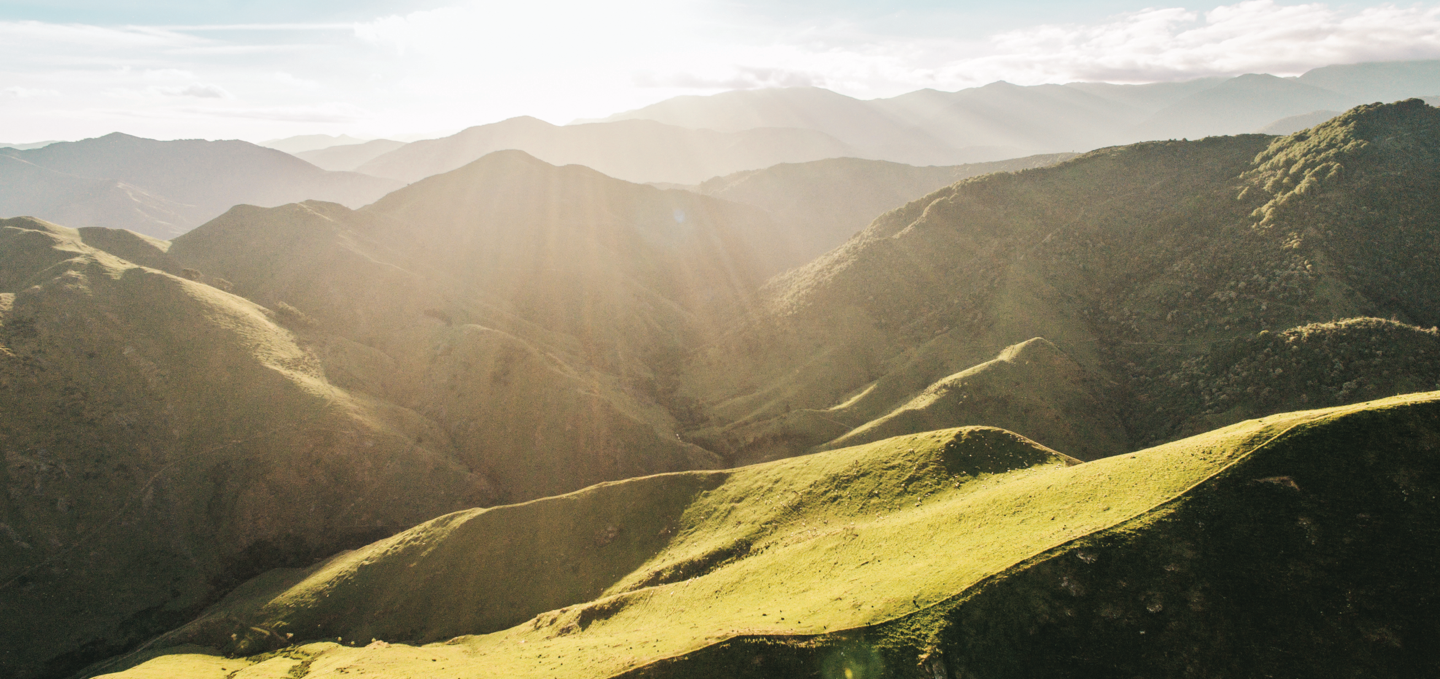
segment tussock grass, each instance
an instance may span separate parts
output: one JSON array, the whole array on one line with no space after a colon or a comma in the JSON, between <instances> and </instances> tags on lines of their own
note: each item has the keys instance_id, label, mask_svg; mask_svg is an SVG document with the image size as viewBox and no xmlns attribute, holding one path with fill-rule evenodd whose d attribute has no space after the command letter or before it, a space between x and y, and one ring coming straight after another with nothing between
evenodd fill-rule
<instances>
[{"instance_id":1,"label":"tussock grass","mask_svg":"<svg viewBox=\"0 0 1440 679\"><path fill-rule=\"evenodd\" d=\"M1033 654L1008 655L1000 646L1018 624L1059 625L1080 644L1086 633L1067 623L1061 599L1116 585L1089 578L1066 595L1064 563L1124 562L1136 592L1117 598L1127 606L1183 606L1186 594L1146 583L1170 571L1176 550L1192 550L1194 559L1233 558L1248 569L1254 561L1233 552L1201 555L1193 534L1183 544L1166 543L1182 522L1217 521L1195 534L1227 537L1227 549L1268 553L1267 534L1242 532L1254 499L1232 497L1236 488L1283 494L1294 484L1322 505L1344 500L1341 475L1365 471L1360 484L1393 482L1395 473L1434 475L1436 463L1426 447L1439 434L1437 395L1427 394L1329 410L1293 413L1249 421L1149 450L1082 464L1001 429L969 428L936 431L729 471L664 475L593 487L570 495L444 517L304 572L276 573L257 581L160 643L202 643L235 654L263 649L274 634L294 634L295 653L314 655L307 678L359 671L399 676L613 676L630 672L662 676L775 676L817 673L850 648L847 663L869 653L879 676L916 676L942 657L950 668L1039 667L1062 660L1037 646ZM1429 436L1387 462L1360 448L1354 461L1337 457L1332 438L1358 443L1391 430ZM1292 571L1269 578L1308 592L1316 579L1293 568L1325 570L1328 551L1292 555ZM1241 601L1209 614L1208 624L1239 624L1234 634L1259 633ZM966 616L983 606L1007 632L957 631L990 620ZM1376 514L1396 531L1411 530L1414 515ZM1206 584L1206 602L1228 597L1233 580ZM1202 637L1184 648L1191 658L1218 650ZM534 605L510 608L518 623L493 616L497 608L523 599ZM1107 621L1138 615L1129 609L1105 619L1098 605L1088 614Z\"/></svg>"}]
</instances>

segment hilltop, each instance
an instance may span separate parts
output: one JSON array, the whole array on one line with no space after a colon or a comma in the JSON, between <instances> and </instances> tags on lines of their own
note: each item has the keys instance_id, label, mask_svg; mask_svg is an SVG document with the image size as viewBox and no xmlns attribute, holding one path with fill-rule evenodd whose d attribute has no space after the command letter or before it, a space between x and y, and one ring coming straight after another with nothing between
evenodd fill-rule
<instances>
[{"instance_id":1,"label":"hilltop","mask_svg":"<svg viewBox=\"0 0 1440 679\"><path fill-rule=\"evenodd\" d=\"M520 505L455 513L304 570L275 571L258 578L200 617L108 669L137 665L112 677L225 677L241 671L310 678L377 673L401 678L496 673L512 677L1059 676L1293 673L1308 676L1388 675L1432 672L1440 659L1425 639L1439 631L1433 612L1436 574L1414 564L1439 548L1432 526L1440 507L1427 489L1439 482L1440 401L1430 394L1251 421L1158 448L1082 464L1001 429L947 429L731 471L655 476Z\"/></svg>"}]
</instances>

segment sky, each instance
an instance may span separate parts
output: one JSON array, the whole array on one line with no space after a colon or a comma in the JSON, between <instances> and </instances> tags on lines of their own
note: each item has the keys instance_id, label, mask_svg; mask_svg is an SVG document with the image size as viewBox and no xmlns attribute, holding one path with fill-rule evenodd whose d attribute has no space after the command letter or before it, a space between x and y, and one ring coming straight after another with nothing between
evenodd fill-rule
<instances>
[{"instance_id":1,"label":"sky","mask_svg":"<svg viewBox=\"0 0 1440 679\"><path fill-rule=\"evenodd\" d=\"M145 137L266 140L300 134L342 134L409 139L449 134L466 127L528 114L557 124L604 116L674 97L757 87L818 86L867 100L925 88L952 91L1002 80L1023 85L1083 81L1144 83L1256 72L1287 76L1329 64L1440 58L1440 1L1406 3L1249 0L1229 3L1105 0L974 2L908 1L730 0L225 0L0 0L0 143L82 139L118 131Z\"/></svg>"}]
</instances>

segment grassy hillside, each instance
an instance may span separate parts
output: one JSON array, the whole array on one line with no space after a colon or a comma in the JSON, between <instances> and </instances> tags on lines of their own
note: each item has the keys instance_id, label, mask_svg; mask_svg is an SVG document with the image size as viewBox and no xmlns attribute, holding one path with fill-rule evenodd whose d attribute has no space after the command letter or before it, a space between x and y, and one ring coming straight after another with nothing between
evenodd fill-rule
<instances>
[{"instance_id":1,"label":"grassy hillside","mask_svg":"<svg viewBox=\"0 0 1440 679\"><path fill-rule=\"evenodd\" d=\"M120 250L125 238L89 230L78 232L34 219L0 221L0 413L4 466L0 468L0 586L0 666L11 677L60 676L180 623L245 578L278 565L296 565L460 507L495 501L496 491L487 479L462 463L440 427L411 411L329 384L314 352L265 309L209 285L127 262L86 244L87 238ZM131 234L133 250L149 245Z\"/></svg>"},{"instance_id":2,"label":"grassy hillside","mask_svg":"<svg viewBox=\"0 0 1440 679\"><path fill-rule=\"evenodd\" d=\"M1215 409L1214 386L1242 355L1232 343L1311 324L1360 317L1392 318L1413 334L1440 323L1440 238L1431 204L1440 187L1433 157L1440 152L1440 111L1414 100L1398 104L1360 107L1313 129L1280 139L1256 135L1106 148L1050 168L966 180L881 216L864 231L812 263L769 281L748 324L689 358L681 394L693 400L689 435L736 459L773 448L776 439L796 453L845 433L794 418L798 411L831 412L830 422L848 430L894 411L944 378L991 359L1007 346L1042 336L1091 372L1126 430L1129 449L1307 402L1271 403L1258 409ZM1346 390L1349 401L1430 387L1435 368L1393 352L1367 357L1362 381L1375 386L1365 395ZM1328 404L1341 389L1308 380L1299 386L1313 404ZM1247 369L1243 389L1264 390L1279 363L1262 373ZM1367 322L1348 326L1351 337L1376 333L1380 345L1389 325ZM1326 363L1300 368L1302 375L1328 370L1331 360L1296 348L1294 356ZM1021 391L1044 392L1039 383L1016 385ZM1188 380L1187 397L1172 395ZM1212 371L1196 376L1186 365ZM1047 441L1045 431L1023 433ZM1211 417L1194 425L1197 412Z\"/></svg>"},{"instance_id":3,"label":"grassy hillside","mask_svg":"<svg viewBox=\"0 0 1440 679\"><path fill-rule=\"evenodd\" d=\"M1440 658L1425 639L1436 633L1436 574L1415 564L1440 546L1432 526L1440 507L1428 491L1440 478L1440 400L1429 394L1255 420L1142 452L1081 464L1005 431L983 428L941 430L737 470L649 477L520 505L452 514L305 570L276 571L254 580L198 619L113 665L118 677L220 677L242 670L315 678L359 673L392 676L847 676L851 677L1180 675L1264 672L1318 676L1425 674L1440 667Z\"/></svg>"}]
</instances>

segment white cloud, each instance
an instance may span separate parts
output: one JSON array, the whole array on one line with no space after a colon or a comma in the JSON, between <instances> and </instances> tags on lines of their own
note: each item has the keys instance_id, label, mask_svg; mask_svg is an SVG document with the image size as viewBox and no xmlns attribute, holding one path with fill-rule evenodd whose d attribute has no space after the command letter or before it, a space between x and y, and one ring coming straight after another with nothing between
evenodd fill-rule
<instances>
[{"instance_id":1,"label":"white cloud","mask_svg":"<svg viewBox=\"0 0 1440 679\"><path fill-rule=\"evenodd\" d=\"M288 122L348 124L363 118L368 114L366 110L348 103L338 102L330 102L322 104L310 105L267 107L210 107L204 108L190 107L179 110L185 113L199 116Z\"/></svg>"},{"instance_id":2,"label":"white cloud","mask_svg":"<svg viewBox=\"0 0 1440 679\"><path fill-rule=\"evenodd\" d=\"M712 90L722 90L812 86L825 86L825 77L817 74L783 69L743 66L735 66L725 69L727 73L716 75L708 75L693 73L673 73L665 75L658 75L645 71L636 73L632 78L636 86L644 88L670 88Z\"/></svg>"},{"instance_id":3,"label":"white cloud","mask_svg":"<svg viewBox=\"0 0 1440 679\"><path fill-rule=\"evenodd\" d=\"M281 84L289 87L301 89L312 89L320 86L317 81L298 77L288 72L275 72L269 77L276 83Z\"/></svg>"},{"instance_id":4,"label":"white cloud","mask_svg":"<svg viewBox=\"0 0 1440 679\"><path fill-rule=\"evenodd\" d=\"M992 54L948 64L937 72L938 79L959 84L978 84L987 80L1004 79L1023 84L1080 80L1143 82L1256 72L1290 75L1328 64L1440 57L1440 8L1381 6L1347 14L1324 4L1281 5L1271 0L1249 0L1201 14L1180 9L1145 10L1093 25L1047 25L994 36Z\"/></svg>"},{"instance_id":5,"label":"white cloud","mask_svg":"<svg viewBox=\"0 0 1440 679\"><path fill-rule=\"evenodd\" d=\"M1003 80L1023 84L1085 80L1140 82L1253 72L1292 74L1333 63L1440 57L1440 0L1357 9L1338 1L1283 4L1289 0L1246 0L1204 11L1163 6L1082 23L1045 23L992 35L941 30L966 10L950 8L893 21L818 19L756 22L725 9L730 0L545 0L503 4L493 0L455 0L451 5L350 24L133 27L111 27L0 21L0 65L6 77L7 125L14 126L22 109L29 128L12 132L38 138L75 137L62 128L71 119L93 126L119 108L154 126L130 128L155 135L276 137L315 132L384 136L419 130L451 130L527 113L556 123L632 109L669 96L747 88L815 85L862 98L892 96L924 87L952 90Z\"/></svg>"},{"instance_id":6,"label":"white cloud","mask_svg":"<svg viewBox=\"0 0 1440 679\"><path fill-rule=\"evenodd\" d=\"M204 98L219 99L233 99L234 95L217 85L211 84L190 84L189 85L158 87L149 88L149 92L159 96Z\"/></svg>"},{"instance_id":7,"label":"white cloud","mask_svg":"<svg viewBox=\"0 0 1440 679\"><path fill-rule=\"evenodd\" d=\"M164 80L168 81L193 79L196 75L188 70L173 68L163 68L161 69L148 69L144 71L143 77L150 80Z\"/></svg>"},{"instance_id":8,"label":"white cloud","mask_svg":"<svg viewBox=\"0 0 1440 679\"><path fill-rule=\"evenodd\" d=\"M0 94L21 99L26 99L42 97L56 97L60 94L57 90L43 89L34 89L15 86L0 89Z\"/></svg>"}]
</instances>

